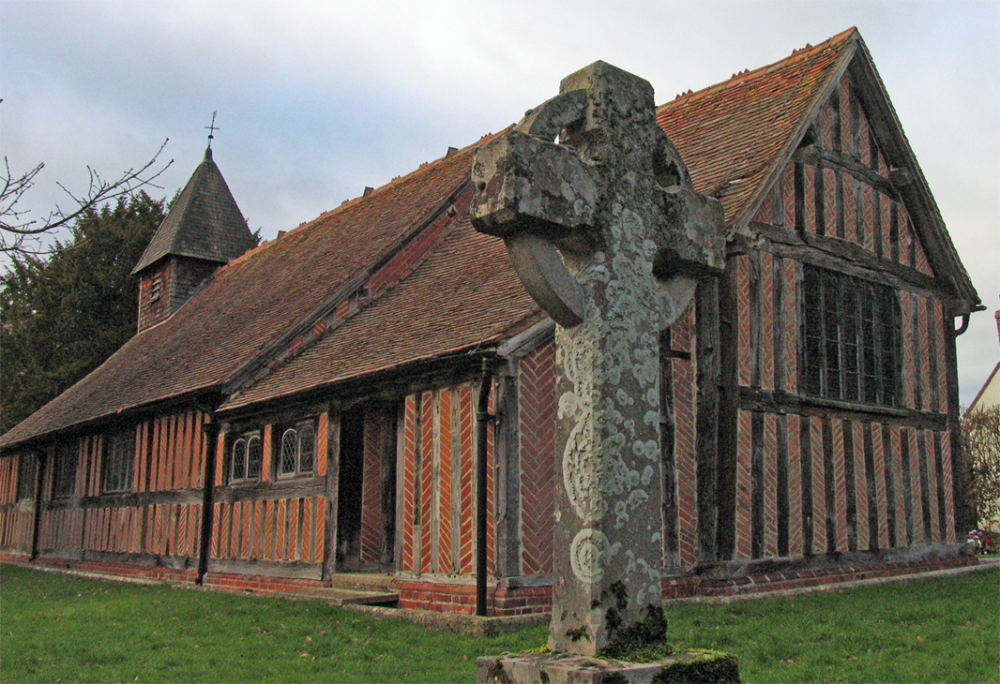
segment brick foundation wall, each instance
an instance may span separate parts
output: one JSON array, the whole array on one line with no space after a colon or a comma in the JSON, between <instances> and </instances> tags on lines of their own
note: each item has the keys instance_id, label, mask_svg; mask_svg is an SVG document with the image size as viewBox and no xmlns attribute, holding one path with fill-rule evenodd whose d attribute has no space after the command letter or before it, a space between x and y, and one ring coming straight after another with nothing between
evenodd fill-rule
<instances>
[{"instance_id":1,"label":"brick foundation wall","mask_svg":"<svg viewBox=\"0 0 1000 684\"><path fill-rule=\"evenodd\" d=\"M810 588L860 580L904 576L940 570L976 565L978 561L972 556L958 556L949 558L907 562L888 562L796 570L790 569L757 574L721 578L692 576L665 578L662 583L664 600L698 597L721 597Z\"/></svg>"},{"instance_id":2,"label":"brick foundation wall","mask_svg":"<svg viewBox=\"0 0 1000 684\"><path fill-rule=\"evenodd\" d=\"M954 555L914 561L859 562L819 567L762 568L758 571L725 577L690 575L664 578L662 585L664 601L702 597L729 597L828 586L851 581L910 576L933 571L973 566L979 563L974 556ZM471 615L475 613L476 586L470 582L457 582L439 578L418 578L397 577L391 584L391 589L399 594L399 608ZM195 569L180 569L95 561L68 561L64 559L41 557L31 564L23 554L0 553L0 562L96 573L126 578L154 580L189 586L195 585L196 573ZM494 617L550 613L552 605L551 586L497 586L493 583L488 592L488 614ZM320 580L215 572L206 575L204 586L221 590L265 593L298 591L329 586Z\"/></svg>"},{"instance_id":3,"label":"brick foundation wall","mask_svg":"<svg viewBox=\"0 0 1000 684\"><path fill-rule=\"evenodd\" d=\"M391 584L393 591L399 592L399 608L475 615L476 601L476 585L469 582L453 582L438 580L424 580L412 578L398 578ZM551 586L517 587L498 587L494 585L487 590L487 614L492 617L545 613L551 611L552 599Z\"/></svg>"}]
</instances>

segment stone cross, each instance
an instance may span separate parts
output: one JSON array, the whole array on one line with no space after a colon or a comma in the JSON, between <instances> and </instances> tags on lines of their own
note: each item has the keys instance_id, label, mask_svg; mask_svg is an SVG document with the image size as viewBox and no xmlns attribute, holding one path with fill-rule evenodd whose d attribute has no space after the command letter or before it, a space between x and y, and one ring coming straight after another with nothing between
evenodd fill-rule
<instances>
[{"instance_id":1,"label":"stone cross","mask_svg":"<svg viewBox=\"0 0 1000 684\"><path fill-rule=\"evenodd\" d=\"M647 81L600 61L563 79L559 95L528 112L514 128L480 148L473 165L474 196L470 213L476 230L503 238L514 266L527 290L556 322L558 407L556 455L561 476L556 487L553 600L549 647L588 656L642 628L650 606L661 606L662 549L659 334L679 316L691 299L698 278L720 273L725 265L722 205L694 192L680 156L656 122L653 89Z\"/></svg>"}]
</instances>

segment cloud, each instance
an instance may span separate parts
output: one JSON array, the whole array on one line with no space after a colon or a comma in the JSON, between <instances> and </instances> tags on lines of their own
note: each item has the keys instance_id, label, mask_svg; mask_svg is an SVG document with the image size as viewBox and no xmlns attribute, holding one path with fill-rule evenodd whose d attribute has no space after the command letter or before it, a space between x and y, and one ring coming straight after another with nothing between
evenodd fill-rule
<instances>
[{"instance_id":1,"label":"cloud","mask_svg":"<svg viewBox=\"0 0 1000 684\"><path fill-rule=\"evenodd\" d=\"M203 154L211 111L219 110L216 158L251 225L270 237L421 164L518 120L523 111L555 94L561 77L600 58L634 72L651 81L659 101L727 79L734 72L767 64L856 24L864 37L969 272L990 310L998 305L1000 248L996 219L1000 205L1000 2L695 2L543 2L522 0L494 3L446 1L345 3L316 0L293 2L29 2L6 0L0 4L0 61L3 65L0 144L14 167L26 170L42 160L48 165L32 199L39 214L61 198L57 180L79 189L88 164L109 176L146 161L165 138L171 138L165 156L177 160L162 182L167 197L184 184ZM970 401L1000 354L991 314L975 314L968 332L958 339L963 401Z\"/></svg>"}]
</instances>

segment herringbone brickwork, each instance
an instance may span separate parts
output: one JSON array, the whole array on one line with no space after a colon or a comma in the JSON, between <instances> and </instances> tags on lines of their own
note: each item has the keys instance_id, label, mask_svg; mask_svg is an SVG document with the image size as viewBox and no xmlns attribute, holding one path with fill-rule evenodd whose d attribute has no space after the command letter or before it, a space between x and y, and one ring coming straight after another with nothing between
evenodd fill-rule
<instances>
[{"instance_id":1,"label":"herringbone brickwork","mask_svg":"<svg viewBox=\"0 0 1000 684\"><path fill-rule=\"evenodd\" d=\"M725 277L736 278L737 313L738 329L737 333L738 341L738 381L741 386L749 386L751 381L751 372L752 356L750 328L750 303L749 299L750 285L750 273L749 258L745 255L735 258L735 272Z\"/></svg>"},{"instance_id":2,"label":"herringbone brickwork","mask_svg":"<svg viewBox=\"0 0 1000 684\"><path fill-rule=\"evenodd\" d=\"M872 469L875 473L875 521L878 528L868 531L872 541L872 546L882 549L889 548L889 506L895 507L895 501L890 501L888 497L888 487L886 478L891 477L893 468L891 443L887 445L883 438L884 432L880 425L868 423L865 427L867 440L870 433L872 444ZM894 511L892 517L894 522L896 516Z\"/></svg>"},{"instance_id":3,"label":"herringbone brickwork","mask_svg":"<svg viewBox=\"0 0 1000 684\"><path fill-rule=\"evenodd\" d=\"M764 469L764 514L763 525L764 555L771 557L778 556L778 509L777 505L778 485L778 465L776 415L766 413L763 417L764 427L763 461Z\"/></svg>"},{"instance_id":4,"label":"herringbone brickwork","mask_svg":"<svg viewBox=\"0 0 1000 684\"><path fill-rule=\"evenodd\" d=\"M851 423L853 453L848 455L854 462L856 514L856 549L865 550L870 549L869 524L869 482L873 474L867 472L865 457L865 446L864 425L860 422Z\"/></svg>"},{"instance_id":5,"label":"herringbone brickwork","mask_svg":"<svg viewBox=\"0 0 1000 684\"><path fill-rule=\"evenodd\" d=\"M825 485L825 467L823 449L822 420L817 417L812 417L809 422L811 454L805 456L811 458L812 517L813 525L812 552L818 554L825 553L827 548L827 522L828 516L832 511L828 510Z\"/></svg>"},{"instance_id":6,"label":"herringbone brickwork","mask_svg":"<svg viewBox=\"0 0 1000 684\"><path fill-rule=\"evenodd\" d=\"M421 425L420 438L421 442L420 483L418 494L420 500L419 511L420 534L418 539L420 564L418 569L422 573L431 572L434 565L433 541L437 518L435 507L437 485L435 475L435 463L437 456L434 440L436 423L435 419L436 397L434 392L424 392L421 397Z\"/></svg>"},{"instance_id":7,"label":"herringbone brickwork","mask_svg":"<svg viewBox=\"0 0 1000 684\"><path fill-rule=\"evenodd\" d=\"M379 562L382 545L382 463L384 448L383 426L378 412L365 412L363 428L363 468L361 506L360 559L362 563Z\"/></svg>"},{"instance_id":8,"label":"herringbone brickwork","mask_svg":"<svg viewBox=\"0 0 1000 684\"><path fill-rule=\"evenodd\" d=\"M410 395L405 398L404 407L402 476L403 481L402 492L402 548L401 571L412 573L416 571L414 559L414 519L416 495L415 491L416 479L415 451L417 447L416 423L417 409L417 402L416 395Z\"/></svg>"},{"instance_id":9,"label":"herringbone brickwork","mask_svg":"<svg viewBox=\"0 0 1000 684\"><path fill-rule=\"evenodd\" d=\"M831 423L833 451L830 457L833 462L835 501L827 503L835 512L831 517L835 520L836 530L836 550L840 552L849 551L847 508L847 488L849 484L846 478L846 458L843 433L844 425L842 421L832 418Z\"/></svg>"},{"instance_id":10,"label":"herringbone brickwork","mask_svg":"<svg viewBox=\"0 0 1000 684\"><path fill-rule=\"evenodd\" d=\"M736 494L736 541L734 555L734 559L749 559L752 554L752 486L750 466L751 442L751 413L744 411L739 411L738 415L737 436L737 471Z\"/></svg>"},{"instance_id":11,"label":"herringbone brickwork","mask_svg":"<svg viewBox=\"0 0 1000 684\"><path fill-rule=\"evenodd\" d=\"M520 526L521 556L521 572L526 576L552 573L552 552L554 516L554 488L562 485L556 478L558 456L555 452L556 391L555 382L555 342L549 341L539 346L520 360L519 367L519 381L520 403L519 411L521 514Z\"/></svg>"},{"instance_id":12,"label":"herringbone brickwork","mask_svg":"<svg viewBox=\"0 0 1000 684\"><path fill-rule=\"evenodd\" d=\"M475 456L473 398L472 387L463 385L408 396L404 405L403 450L402 571L415 574L471 574L474 569L474 492L475 488L474 469ZM494 540L489 552L495 556ZM490 527L495 525L490 514ZM489 493L493 497L491 479Z\"/></svg>"},{"instance_id":13,"label":"herringbone brickwork","mask_svg":"<svg viewBox=\"0 0 1000 684\"><path fill-rule=\"evenodd\" d=\"M454 572L452 547L453 517L453 468L452 403L453 393L451 389L445 388L438 393L438 482L437 497L438 535L437 572L449 574Z\"/></svg>"},{"instance_id":14,"label":"herringbone brickwork","mask_svg":"<svg viewBox=\"0 0 1000 684\"><path fill-rule=\"evenodd\" d=\"M802 471L801 436L801 419L797 416L779 416L778 420L785 421L787 432L788 466L789 536L789 554L795 556L802 555L804 551L802 490L803 486Z\"/></svg>"},{"instance_id":15,"label":"herringbone brickwork","mask_svg":"<svg viewBox=\"0 0 1000 684\"><path fill-rule=\"evenodd\" d=\"M945 518L946 524L944 532L944 542L949 543L956 543L955 516L953 493L953 463L950 433L944 431L941 435L941 457L943 472L943 485L945 505Z\"/></svg>"},{"instance_id":16,"label":"herringbone brickwork","mask_svg":"<svg viewBox=\"0 0 1000 684\"><path fill-rule=\"evenodd\" d=\"M468 575L474 571L474 540L475 534L473 513L475 484L474 475L474 421L472 388L468 385L463 385L458 388L459 400L459 432L461 467L460 465L461 478L460 496L459 573Z\"/></svg>"}]
</instances>

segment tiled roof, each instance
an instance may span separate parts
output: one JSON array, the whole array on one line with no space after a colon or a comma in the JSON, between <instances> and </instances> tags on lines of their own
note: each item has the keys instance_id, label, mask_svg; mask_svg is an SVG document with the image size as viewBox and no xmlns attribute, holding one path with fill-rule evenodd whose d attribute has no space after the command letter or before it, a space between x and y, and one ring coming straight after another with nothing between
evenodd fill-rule
<instances>
[{"instance_id":1,"label":"tiled roof","mask_svg":"<svg viewBox=\"0 0 1000 684\"><path fill-rule=\"evenodd\" d=\"M223 405L222 410L234 409L327 385L422 358L439 355L498 338L496 333L539 311L517 280L500 241L475 235L466 223L418 270L383 299L270 376L246 388ZM774 65L735 76L731 81L681 97L657 110L658 120L685 159L697 189L710 194L728 181L727 189L716 194L725 204L727 223L737 217L776 164L781 149L805 119L850 50L856 31L849 30L820 45L802 50ZM491 289L504 296L495 300L489 297Z\"/></svg>"},{"instance_id":2,"label":"tiled roof","mask_svg":"<svg viewBox=\"0 0 1000 684\"><path fill-rule=\"evenodd\" d=\"M734 75L730 80L695 92L689 92L658 108L657 120L684 159L696 190L720 200L724 207L726 224L731 225L752 211L754 202L766 192L765 184L785 161L804 131L808 116L848 60L859 37L856 29L850 29L815 46L809 46L774 64Z\"/></svg>"},{"instance_id":3,"label":"tiled roof","mask_svg":"<svg viewBox=\"0 0 1000 684\"><path fill-rule=\"evenodd\" d=\"M502 240L477 233L463 211L449 235L440 240L426 260L405 279L289 363L233 397L222 406L222 410L237 408L261 401L274 399L417 361L496 344L544 317L519 280L510 263Z\"/></svg>"},{"instance_id":4,"label":"tiled roof","mask_svg":"<svg viewBox=\"0 0 1000 684\"><path fill-rule=\"evenodd\" d=\"M0 438L2 448L134 408L205 390L236 390L222 408L234 411L412 363L495 344L543 317L512 271L502 241L473 232L462 210L416 269L296 355L262 376L246 371L262 353L303 326L339 292L412 232L455 202L461 207L475 145L445 157L261 246L217 271L211 282L168 320L136 336L93 373ZM657 118L686 161L696 190L720 198L730 227L751 215L778 170L788 161L827 90L863 44L854 28L772 65L740 74L725 83L681 96L657 110ZM259 378L237 388L242 377Z\"/></svg>"},{"instance_id":5,"label":"tiled roof","mask_svg":"<svg viewBox=\"0 0 1000 684\"><path fill-rule=\"evenodd\" d=\"M220 268L209 283L170 318L134 337L92 373L1 437L0 448L155 402L218 387L250 361L275 338L312 311L407 232L433 213L442 210L441 203L467 182L474 146L427 165L363 198L353 200Z\"/></svg>"},{"instance_id":6,"label":"tiled roof","mask_svg":"<svg viewBox=\"0 0 1000 684\"><path fill-rule=\"evenodd\" d=\"M189 257L224 263L243 254L256 243L219 169L212 159L211 149L207 149L204 160L198 167L164 219L133 271L137 273L168 255Z\"/></svg>"}]
</instances>

